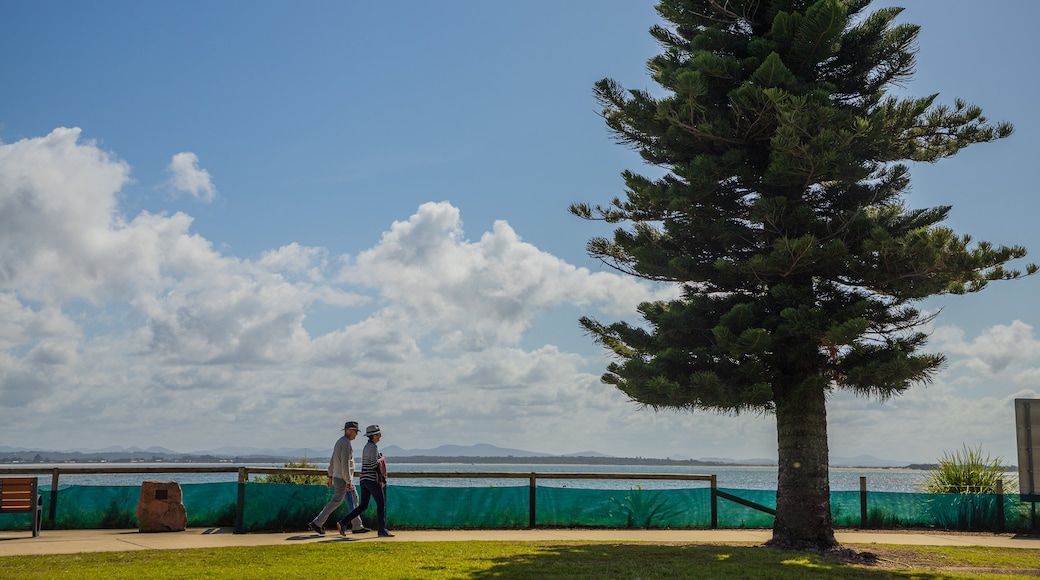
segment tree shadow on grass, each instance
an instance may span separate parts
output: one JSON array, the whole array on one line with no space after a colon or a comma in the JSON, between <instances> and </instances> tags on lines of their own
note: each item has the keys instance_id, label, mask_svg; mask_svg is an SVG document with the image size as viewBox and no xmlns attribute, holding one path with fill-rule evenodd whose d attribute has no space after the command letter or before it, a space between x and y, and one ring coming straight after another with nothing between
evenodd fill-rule
<instances>
[{"instance_id":1,"label":"tree shadow on grass","mask_svg":"<svg viewBox=\"0 0 1040 580\"><path fill-rule=\"evenodd\" d=\"M540 580L586 578L706 578L717 579L756 578L797 579L836 578L880 580L913 578L923 580L934 580L957 577L949 575L918 570L914 572L853 565L836 557L754 546L605 544L546 545L535 553L495 559L491 566L468 577L479 579L535 579Z\"/></svg>"}]
</instances>

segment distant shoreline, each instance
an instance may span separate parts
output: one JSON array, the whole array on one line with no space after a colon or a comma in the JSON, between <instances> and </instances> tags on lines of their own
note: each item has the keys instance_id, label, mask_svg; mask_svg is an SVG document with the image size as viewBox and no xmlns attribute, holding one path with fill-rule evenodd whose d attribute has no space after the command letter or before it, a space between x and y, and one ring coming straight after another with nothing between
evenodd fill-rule
<instances>
[{"instance_id":1,"label":"distant shoreline","mask_svg":"<svg viewBox=\"0 0 1040 580\"><path fill-rule=\"evenodd\" d=\"M637 465L660 466L763 467L776 467L776 463L751 463L708 461L689 459L685 460L653 458L635 458L584 456L543 456L537 457L493 456L387 456L388 461L399 463L432 464L515 464L526 465L530 464L573 465ZM931 470L934 466L930 464L911 464L903 466L865 466L845 465L829 467L864 469L908 469Z\"/></svg>"},{"instance_id":2,"label":"distant shoreline","mask_svg":"<svg viewBox=\"0 0 1040 580\"><path fill-rule=\"evenodd\" d=\"M704 466L751 465L768 467L770 464L740 464L724 462L704 461L691 459L685 460L650 458L633 458L590 456L428 456L424 455L396 456L387 455L387 460L397 463L430 463L449 464L453 463L474 464L518 464L522 465L539 464L564 465L568 464L581 465L650 465L673 466Z\"/></svg>"},{"instance_id":3,"label":"distant shoreline","mask_svg":"<svg viewBox=\"0 0 1040 580\"><path fill-rule=\"evenodd\" d=\"M304 459L310 462L324 462L320 459L282 456L278 455L241 455L229 456L180 454L174 455L143 452L100 452L96 453L19 451L0 454L0 465L17 465L79 463L95 464L102 463L132 463L151 464L174 463L236 463L287 463ZM426 464L503 464L526 465L633 465L655 466L776 467L776 463L744 463L688 459L604 457L600 456L441 456L419 455L387 455L388 460L395 463ZM845 465L831 467L866 469L907 469L930 470L935 466L928 464L911 464L904 466L867 466Z\"/></svg>"}]
</instances>

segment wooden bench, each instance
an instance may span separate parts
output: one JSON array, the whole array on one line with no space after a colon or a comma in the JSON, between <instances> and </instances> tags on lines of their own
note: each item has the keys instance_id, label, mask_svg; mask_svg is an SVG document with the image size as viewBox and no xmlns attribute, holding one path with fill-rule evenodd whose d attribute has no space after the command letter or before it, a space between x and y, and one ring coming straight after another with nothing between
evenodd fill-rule
<instances>
[{"instance_id":1,"label":"wooden bench","mask_svg":"<svg viewBox=\"0 0 1040 580\"><path fill-rule=\"evenodd\" d=\"M36 477L19 477L15 478L0 478L0 513L22 513L31 512L32 534L33 538L39 536L42 518L42 499L38 493L38 482Z\"/></svg>"}]
</instances>

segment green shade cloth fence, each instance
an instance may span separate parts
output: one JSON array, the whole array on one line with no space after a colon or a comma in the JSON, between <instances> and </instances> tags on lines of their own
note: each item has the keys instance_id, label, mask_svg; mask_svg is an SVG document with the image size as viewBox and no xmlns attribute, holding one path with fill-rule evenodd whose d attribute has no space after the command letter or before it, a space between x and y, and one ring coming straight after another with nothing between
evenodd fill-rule
<instances>
[{"instance_id":1,"label":"green shade cloth fence","mask_svg":"<svg viewBox=\"0 0 1040 580\"><path fill-rule=\"evenodd\" d=\"M552 487L536 487L536 526L631 528L709 528L711 489L700 487L660 490L600 490ZM482 487L432 487L390 486L387 496L388 524L392 529L519 528L529 527L530 489L526 486ZM1032 524L1030 504L1020 504L1018 496L978 495L869 492L865 528L915 527L966 530L1029 530ZM49 488L43 485L45 529L131 529L137 527L136 511L140 486L72 486L58 487L55 514L50 513ZM323 486L245 482L241 532L302 530L326 503L331 492ZM235 527L239 483L181 484L189 527ZM724 528L767 528L773 525L772 515L723 499L718 500L718 526ZM832 518L837 527L861 527L860 492L840 491L831 493ZM719 489L763 506L775 508L775 490ZM28 529L29 514L0 514L0 530ZM348 512L345 503L331 517L328 526ZM375 524L375 505L372 501L364 521ZM1002 502L1003 514L997 511Z\"/></svg>"}]
</instances>

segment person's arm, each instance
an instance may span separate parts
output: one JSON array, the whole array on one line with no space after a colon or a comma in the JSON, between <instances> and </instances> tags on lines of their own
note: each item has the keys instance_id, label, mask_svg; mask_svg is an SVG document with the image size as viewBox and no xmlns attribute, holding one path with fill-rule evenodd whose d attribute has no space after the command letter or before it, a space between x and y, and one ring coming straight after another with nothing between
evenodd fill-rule
<instances>
[{"instance_id":1,"label":"person's arm","mask_svg":"<svg viewBox=\"0 0 1040 580\"><path fill-rule=\"evenodd\" d=\"M353 479L355 475L355 460L352 445L348 444L348 449L346 453L346 482L348 491L354 491Z\"/></svg>"},{"instance_id":2,"label":"person's arm","mask_svg":"<svg viewBox=\"0 0 1040 580\"><path fill-rule=\"evenodd\" d=\"M334 468L336 460L336 448L334 447L333 453L332 453L327 471L328 477L327 475L326 488L332 487L333 481Z\"/></svg>"},{"instance_id":3,"label":"person's arm","mask_svg":"<svg viewBox=\"0 0 1040 580\"><path fill-rule=\"evenodd\" d=\"M369 472L378 473L378 448L372 443L366 445L363 451L362 462L362 472Z\"/></svg>"}]
</instances>

